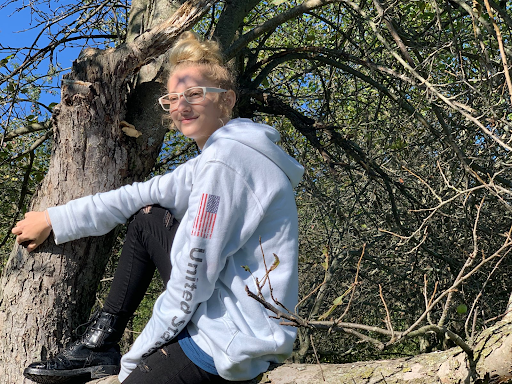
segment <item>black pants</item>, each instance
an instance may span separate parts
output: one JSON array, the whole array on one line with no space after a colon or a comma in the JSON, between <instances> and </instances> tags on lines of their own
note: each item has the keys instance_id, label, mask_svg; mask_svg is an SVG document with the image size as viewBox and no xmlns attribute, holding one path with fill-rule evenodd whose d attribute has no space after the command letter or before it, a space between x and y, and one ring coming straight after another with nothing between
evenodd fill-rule
<instances>
[{"instance_id":1,"label":"black pants","mask_svg":"<svg viewBox=\"0 0 512 384\"><path fill-rule=\"evenodd\" d=\"M175 338L170 343L165 345L150 355L139 364L138 368L133 371L122 384L174 384L225 383L228 382L217 375L210 374L192 363L184 353Z\"/></svg>"},{"instance_id":2,"label":"black pants","mask_svg":"<svg viewBox=\"0 0 512 384\"><path fill-rule=\"evenodd\" d=\"M151 206L143 209L134 215L128 227L125 242L110 290L103 309L106 312L118 315L127 322L129 318L135 311L142 300L154 274L156 267L165 284L169 281L171 272L170 253L175 234L179 225L170 212L159 206ZM211 383L222 383L226 381L219 376L211 374L194 365L183 352L177 342L173 340L146 358L129 376L123 383L144 384L156 384L179 383L188 384Z\"/></svg>"}]
</instances>

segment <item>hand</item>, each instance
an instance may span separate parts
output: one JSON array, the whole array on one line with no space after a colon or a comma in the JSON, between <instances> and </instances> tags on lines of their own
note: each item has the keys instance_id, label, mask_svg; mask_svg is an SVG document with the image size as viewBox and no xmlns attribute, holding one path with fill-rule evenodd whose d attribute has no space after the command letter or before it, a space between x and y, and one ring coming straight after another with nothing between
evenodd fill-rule
<instances>
[{"instance_id":1,"label":"hand","mask_svg":"<svg viewBox=\"0 0 512 384\"><path fill-rule=\"evenodd\" d=\"M16 235L16 239L19 244L24 244L29 252L30 252L37 248L40 244L44 242L51 232L52 228L50 219L47 211L39 212L32 211L25 214L25 219L18 222L11 232Z\"/></svg>"}]
</instances>

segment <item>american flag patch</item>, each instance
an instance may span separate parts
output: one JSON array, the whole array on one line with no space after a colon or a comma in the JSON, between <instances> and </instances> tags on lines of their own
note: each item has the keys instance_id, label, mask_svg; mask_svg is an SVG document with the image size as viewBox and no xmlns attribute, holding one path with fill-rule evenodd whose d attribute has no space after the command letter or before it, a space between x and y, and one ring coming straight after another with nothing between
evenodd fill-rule
<instances>
[{"instance_id":1,"label":"american flag patch","mask_svg":"<svg viewBox=\"0 0 512 384\"><path fill-rule=\"evenodd\" d=\"M213 195L207 194L202 194L201 200L199 206L192 230L191 235L200 237L205 238L211 238L213 230L220 201L220 196Z\"/></svg>"}]
</instances>

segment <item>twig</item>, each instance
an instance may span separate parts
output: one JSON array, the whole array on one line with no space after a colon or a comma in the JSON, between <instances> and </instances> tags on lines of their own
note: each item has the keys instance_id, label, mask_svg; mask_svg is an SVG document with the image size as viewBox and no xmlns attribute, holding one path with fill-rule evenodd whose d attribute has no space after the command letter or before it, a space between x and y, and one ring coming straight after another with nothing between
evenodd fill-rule
<instances>
[{"instance_id":1,"label":"twig","mask_svg":"<svg viewBox=\"0 0 512 384\"><path fill-rule=\"evenodd\" d=\"M365 244L364 242L362 251L357 265L356 273L353 284L352 285L353 288L349 300L345 309L341 316L335 321L338 322L342 320L348 312L350 308L355 292L355 289L358 283L358 279L362 260L365 253L366 243Z\"/></svg>"},{"instance_id":2,"label":"twig","mask_svg":"<svg viewBox=\"0 0 512 384\"><path fill-rule=\"evenodd\" d=\"M278 305L284 309L289 313L291 313L286 307L273 296L273 289L271 285L270 276L270 272L277 268L280 262L279 258L274 252L273 254L274 258L274 262L268 270L263 250L261 240L261 236L259 240L260 244L260 247L262 252L264 264L266 272L263 280L261 284L261 288L263 287L266 281L268 281L270 295L273 301ZM261 294L261 290L260 288L260 292Z\"/></svg>"},{"instance_id":3,"label":"twig","mask_svg":"<svg viewBox=\"0 0 512 384\"><path fill-rule=\"evenodd\" d=\"M53 131L48 131L38 139L25 151L24 151L13 157L3 160L0 164L3 164L11 162L16 160L26 155L31 153L41 145L49 138L53 135Z\"/></svg>"},{"instance_id":4,"label":"twig","mask_svg":"<svg viewBox=\"0 0 512 384\"><path fill-rule=\"evenodd\" d=\"M477 304L482 296L486 286L490 280L491 276L493 276L495 271L496 271L501 263L505 259L501 257L495 265L492 270L489 274L481 289L472 304L470 311L468 313L467 318L465 322L465 332L468 339L472 340L475 331L477 311L478 309ZM468 330L469 322L472 313L474 313L472 325L471 335L468 334Z\"/></svg>"},{"instance_id":5,"label":"twig","mask_svg":"<svg viewBox=\"0 0 512 384\"><path fill-rule=\"evenodd\" d=\"M428 310L427 314L427 318L430 324L432 324L432 322L430 318L430 310L432 301L434 298L437 290L438 284L439 283L435 281L434 290L430 298L431 299L428 299L427 294L428 294L427 289L428 279L427 281L427 276L425 273L424 278L424 290L425 306L426 310Z\"/></svg>"},{"instance_id":6,"label":"twig","mask_svg":"<svg viewBox=\"0 0 512 384\"><path fill-rule=\"evenodd\" d=\"M11 131L4 136L4 141L9 141L19 136L44 130L50 130L52 126L51 118L41 123L32 123L28 125Z\"/></svg>"},{"instance_id":7,"label":"twig","mask_svg":"<svg viewBox=\"0 0 512 384\"><path fill-rule=\"evenodd\" d=\"M469 339L473 345L474 334L475 336L476 324L478 310L478 306L477 308L476 306L473 317L473 321L472 325L471 334L469 337Z\"/></svg>"},{"instance_id":8,"label":"twig","mask_svg":"<svg viewBox=\"0 0 512 384\"><path fill-rule=\"evenodd\" d=\"M377 25L365 11L361 9L357 3L352 1L343 1L347 4L351 6L354 10L360 14L362 18L366 20L370 26L375 36L384 46L391 55L424 87L433 95L466 118L468 120L474 123L484 133L503 148L512 152L512 148L491 131L478 118L473 116L462 108L458 107L450 98L442 93L426 78L419 73L415 67L410 65L410 63L394 50L384 35L380 33ZM468 5L460 0L454 0L461 5ZM487 24L485 20L481 17L478 19Z\"/></svg>"},{"instance_id":9,"label":"twig","mask_svg":"<svg viewBox=\"0 0 512 384\"><path fill-rule=\"evenodd\" d=\"M323 381L326 381L325 378L322 367L319 360L313 339L312 335L310 335L310 340L313 350L318 366L319 366Z\"/></svg>"},{"instance_id":10,"label":"twig","mask_svg":"<svg viewBox=\"0 0 512 384\"><path fill-rule=\"evenodd\" d=\"M358 324L335 321L310 321L290 312L273 297L275 303L285 309L286 313L267 302L261 293L262 284L256 279L258 294L252 293L247 285L245 289L248 295L260 303L267 309L275 314L277 319L284 319L279 323L284 326L302 327L313 330L337 331L352 335L364 341L372 344L375 348L382 350L404 339L419 336L431 331L441 335L444 335L451 340L470 356L474 353L471 346L464 342L462 338L443 326L443 319L436 325L429 325L418 328L421 323L434 307L446 298L444 313L450 304L451 297L461 284L468 279L485 265L496 258L500 258L494 269L495 271L501 261L512 249L512 226L511 226L503 243L498 250L488 257L483 257L481 261L469 271L465 271L476 259L476 257L469 257L451 287L443 292L436 298L436 294L438 286L437 281L430 299L427 288L428 282L425 275L424 280L424 295L426 306L424 313L406 330L402 332L397 332L392 328L390 313L383 296L382 286L379 285L380 296L386 312L386 329ZM390 336L390 340L385 344L376 339L363 334L357 330L379 333L383 335ZM264 261L266 271L265 276L262 280L263 284L270 280L269 274L279 264L275 264L269 269ZM364 249L358 263L358 271L364 253ZM478 218L473 229L476 231ZM355 284L358 280L358 273L356 273ZM483 206L483 199L479 209Z\"/></svg>"},{"instance_id":11,"label":"twig","mask_svg":"<svg viewBox=\"0 0 512 384\"><path fill-rule=\"evenodd\" d=\"M500 30L494 18L493 13L488 0L484 0L485 5L490 19L491 20L496 33L496 37L498 41L502 62L507 85L509 90L509 96L512 105L512 83L508 67L506 54L504 49L503 42Z\"/></svg>"},{"instance_id":12,"label":"twig","mask_svg":"<svg viewBox=\"0 0 512 384\"><path fill-rule=\"evenodd\" d=\"M459 272L455 281L456 283L464 274L466 269L472 265L477 255L478 251L478 244L477 227L479 220L482 207L485 200L485 195L481 201L479 205L477 210L477 214L475 219L472 232L473 240L473 251L464 264ZM438 325L443 326L448 313L449 308L452 300L453 294L456 290L451 290L447 297Z\"/></svg>"},{"instance_id":13,"label":"twig","mask_svg":"<svg viewBox=\"0 0 512 384\"><path fill-rule=\"evenodd\" d=\"M410 170L404 166L401 167L404 169L419 180L422 184L424 184L439 202L442 202L442 199L427 182Z\"/></svg>"},{"instance_id":14,"label":"twig","mask_svg":"<svg viewBox=\"0 0 512 384\"><path fill-rule=\"evenodd\" d=\"M394 331L391 322L391 320L388 308L384 298L382 290L382 287L379 283L379 294L384 306L386 313L386 320L385 322L387 327L391 332L391 338L393 341L394 337Z\"/></svg>"},{"instance_id":15,"label":"twig","mask_svg":"<svg viewBox=\"0 0 512 384\"><path fill-rule=\"evenodd\" d=\"M425 308L428 308L429 306L429 301L427 295L427 289L428 283L427 276L428 275L424 274L424 286L423 293L425 304ZM428 324L432 324L431 318L430 315L430 311L427 315L427 321L430 323Z\"/></svg>"},{"instance_id":16,"label":"twig","mask_svg":"<svg viewBox=\"0 0 512 384\"><path fill-rule=\"evenodd\" d=\"M423 231L424 234L424 228L428 223L433 216L444 206L459 198L461 195L465 195L467 193L471 193L478 190L488 188L488 185L481 185L463 191L459 191L458 193L444 201L440 203L435 207L426 209L410 210L410 212L431 212L428 216L423 219L422 223L411 235L407 236L400 235L394 232L379 228L379 232L387 233L402 240L401 244L405 244L405 243L419 235Z\"/></svg>"},{"instance_id":17,"label":"twig","mask_svg":"<svg viewBox=\"0 0 512 384\"><path fill-rule=\"evenodd\" d=\"M304 327L309 328L307 321L296 315L294 315L288 312L288 313L281 311L271 304L267 302L264 298L261 298L257 295L250 291L249 287L246 285L245 289L248 296L254 299L263 305L267 309L277 315L277 318L283 318L289 320L293 322L293 324L285 324L288 325L300 326Z\"/></svg>"},{"instance_id":18,"label":"twig","mask_svg":"<svg viewBox=\"0 0 512 384\"><path fill-rule=\"evenodd\" d=\"M458 288L463 282L467 280L479 270L486 264L495 258L500 257L504 257L511 251L512 239L512 225L506 239L499 249L490 256L483 260L471 270L462 276L459 275L454 282L451 287L446 290L439 295L437 299L433 300L430 307L433 307L439 303L444 297L450 294ZM425 311L409 328L408 330L404 331L402 336L405 336L409 333L415 330L418 325L422 322L429 311Z\"/></svg>"},{"instance_id":19,"label":"twig","mask_svg":"<svg viewBox=\"0 0 512 384\"><path fill-rule=\"evenodd\" d=\"M298 302L294 309L294 312L297 313L298 309L302 303L306 300L312 295L325 284L325 280L321 283L312 291L302 299Z\"/></svg>"},{"instance_id":20,"label":"twig","mask_svg":"<svg viewBox=\"0 0 512 384\"><path fill-rule=\"evenodd\" d=\"M308 324L312 329L323 330L327 330L331 327L336 330L341 331L348 329L355 329L359 330L374 333L378 333L387 336L391 336L391 331L380 327L361 324L344 322L336 323L333 321L309 321Z\"/></svg>"},{"instance_id":21,"label":"twig","mask_svg":"<svg viewBox=\"0 0 512 384\"><path fill-rule=\"evenodd\" d=\"M434 290L431 297L429 301L429 308L434 298L437 290L438 284L437 280L434 286Z\"/></svg>"}]
</instances>

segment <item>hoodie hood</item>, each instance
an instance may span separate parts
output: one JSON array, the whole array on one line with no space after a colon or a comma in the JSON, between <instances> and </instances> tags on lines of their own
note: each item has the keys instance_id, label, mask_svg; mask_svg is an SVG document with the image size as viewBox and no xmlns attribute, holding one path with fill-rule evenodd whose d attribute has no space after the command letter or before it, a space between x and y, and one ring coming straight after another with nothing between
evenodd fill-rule
<instances>
[{"instance_id":1,"label":"hoodie hood","mask_svg":"<svg viewBox=\"0 0 512 384\"><path fill-rule=\"evenodd\" d=\"M241 118L230 120L227 124L214 132L207 141L204 146L203 151L215 141L221 139L227 139L236 141L253 149L265 156L279 166L289 179L294 188L299 184L304 172L304 168L295 159L290 156L280 147L276 144L280 139L280 135L277 130L267 125L256 123L249 119Z\"/></svg>"}]
</instances>

